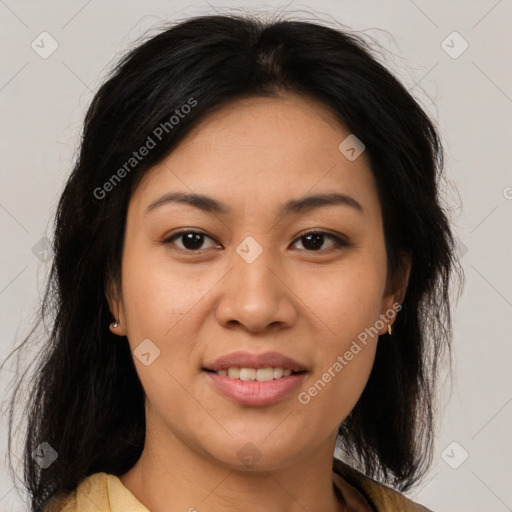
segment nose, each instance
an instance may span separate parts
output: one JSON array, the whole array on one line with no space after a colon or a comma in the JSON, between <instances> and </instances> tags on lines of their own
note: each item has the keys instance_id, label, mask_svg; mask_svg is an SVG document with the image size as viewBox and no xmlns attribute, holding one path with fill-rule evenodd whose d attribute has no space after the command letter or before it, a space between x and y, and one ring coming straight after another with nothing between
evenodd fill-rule
<instances>
[{"instance_id":1,"label":"nose","mask_svg":"<svg viewBox=\"0 0 512 512\"><path fill-rule=\"evenodd\" d=\"M250 263L234 253L232 267L220 284L219 290L220 296L217 303L216 316L217 320L223 327L230 328L237 325L252 333L256 333L289 327L294 324L297 318L296 298L291 287L290 279L280 265L276 261L269 250L263 250L256 260Z\"/></svg>"}]
</instances>

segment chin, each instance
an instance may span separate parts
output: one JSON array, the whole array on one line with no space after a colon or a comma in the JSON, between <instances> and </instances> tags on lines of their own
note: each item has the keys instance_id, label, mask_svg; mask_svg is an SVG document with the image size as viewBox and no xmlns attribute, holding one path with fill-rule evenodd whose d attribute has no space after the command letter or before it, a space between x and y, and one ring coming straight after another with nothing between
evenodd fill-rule
<instances>
[{"instance_id":1,"label":"chin","mask_svg":"<svg viewBox=\"0 0 512 512\"><path fill-rule=\"evenodd\" d=\"M218 463L220 463L232 470L257 472L262 471L273 471L285 468L293 463L295 457L298 457L300 452L296 454L294 452L299 449L296 443L290 443L289 438L286 444L276 445L275 439L271 440L262 438L261 434L253 438L246 436L242 439L232 439L228 442L225 441L219 445L221 449L217 448L208 451L209 455Z\"/></svg>"}]
</instances>

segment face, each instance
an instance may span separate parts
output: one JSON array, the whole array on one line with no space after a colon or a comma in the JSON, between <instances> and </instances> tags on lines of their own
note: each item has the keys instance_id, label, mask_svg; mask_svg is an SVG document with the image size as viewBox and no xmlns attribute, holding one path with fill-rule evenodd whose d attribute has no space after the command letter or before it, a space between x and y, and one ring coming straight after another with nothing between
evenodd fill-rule
<instances>
[{"instance_id":1,"label":"face","mask_svg":"<svg viewBox=\"0 0 512 512\"><path fill-rule=\"evenodd\" d=\"M200 455L233 467L247 467L247 455L255 457L259 468L267 470L280 468L322 451L332 451L338 427L354 407L367 382L374 359L379 334L386 333L389 313L398 297L386 291L386 257L381 209L374 181L365 152L352 161L337 148L350 133L321 104L289 94L279 98L254 98L237 101L206 118L163 162L147 172L131 198L128 209L119 293L110 298L111 309L120 324L114 333L127 336L146 397L147 428L160 447L187 446ZM295 361L292 375L269 381L235 380L238 371L224 369L242 367L241 378L273 379L274 370L254 371L263 367L292 369L293 364L282 357ZM203 195L213 200L190 204L169 196L176 193ZM219 357L245 351L247 359L216 362ZM337 201L307 201L310 196L337 194Z\"/></svg>"}]
</instances>

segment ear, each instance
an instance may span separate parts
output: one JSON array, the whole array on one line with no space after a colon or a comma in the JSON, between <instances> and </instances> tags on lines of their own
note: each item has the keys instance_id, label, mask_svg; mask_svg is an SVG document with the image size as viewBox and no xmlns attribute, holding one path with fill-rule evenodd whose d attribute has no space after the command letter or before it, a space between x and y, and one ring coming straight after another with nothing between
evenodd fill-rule
<instances>
[{"instance_id":1,"label":"ear","mask_svg":"<svg viewBox=\"0 0 512 512\"><path fill-rule=\"evenodd\" d=\"M389 318L389 320L385 320L385 326L379 330L379 335L382 335L386 333L388 328L388 324L392 325L398 312L396 308L402 303L405 297L409 280L412 264L412 259L410 254L406 254L401 257L402 262L400 275L392 282L388 281L385 294L382 301L381 314L381 318ZM394 312L393 315L389 313Z\"/></svg>"},{"instance_id":2,"label":"ear","mask_svg":"<svg viewBox=\"0 0 512 512\"><path fill-rule=\"evenodd\" d=\"M109 326L111 332L122 337L126 335L126 320L120 287L116 281L110 276L107 281L106 292L106 298L113 318L112 322ZM113 323L116 319L118 324L115 328Z\"/></svg>"}]
</instances>

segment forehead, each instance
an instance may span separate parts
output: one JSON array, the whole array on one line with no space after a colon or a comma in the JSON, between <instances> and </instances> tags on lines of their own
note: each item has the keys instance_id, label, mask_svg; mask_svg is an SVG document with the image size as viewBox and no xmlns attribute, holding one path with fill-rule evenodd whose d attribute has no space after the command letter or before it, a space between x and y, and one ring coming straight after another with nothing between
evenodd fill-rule
<instances>
[{"instance_id":1,"label":"forehead","mask_svg":"<svg viewBox=\"0 0 512 512\"><path fill-rule=\"evenodd\" d=\"M214 196L232 207L232 211L259 207L274 211L288 200L316 193L336 192L347 195L366 205L365 210L379 208L373 176L365 153L351 162L340 152L339 145L351 134L322 103L294 95L287 95L282 97L260 97L237 100L206 116L183 140L168 157L146 173L133 195L131 207L142 210L166 193L176 191Z\"/></svg>"}]
</instances>

